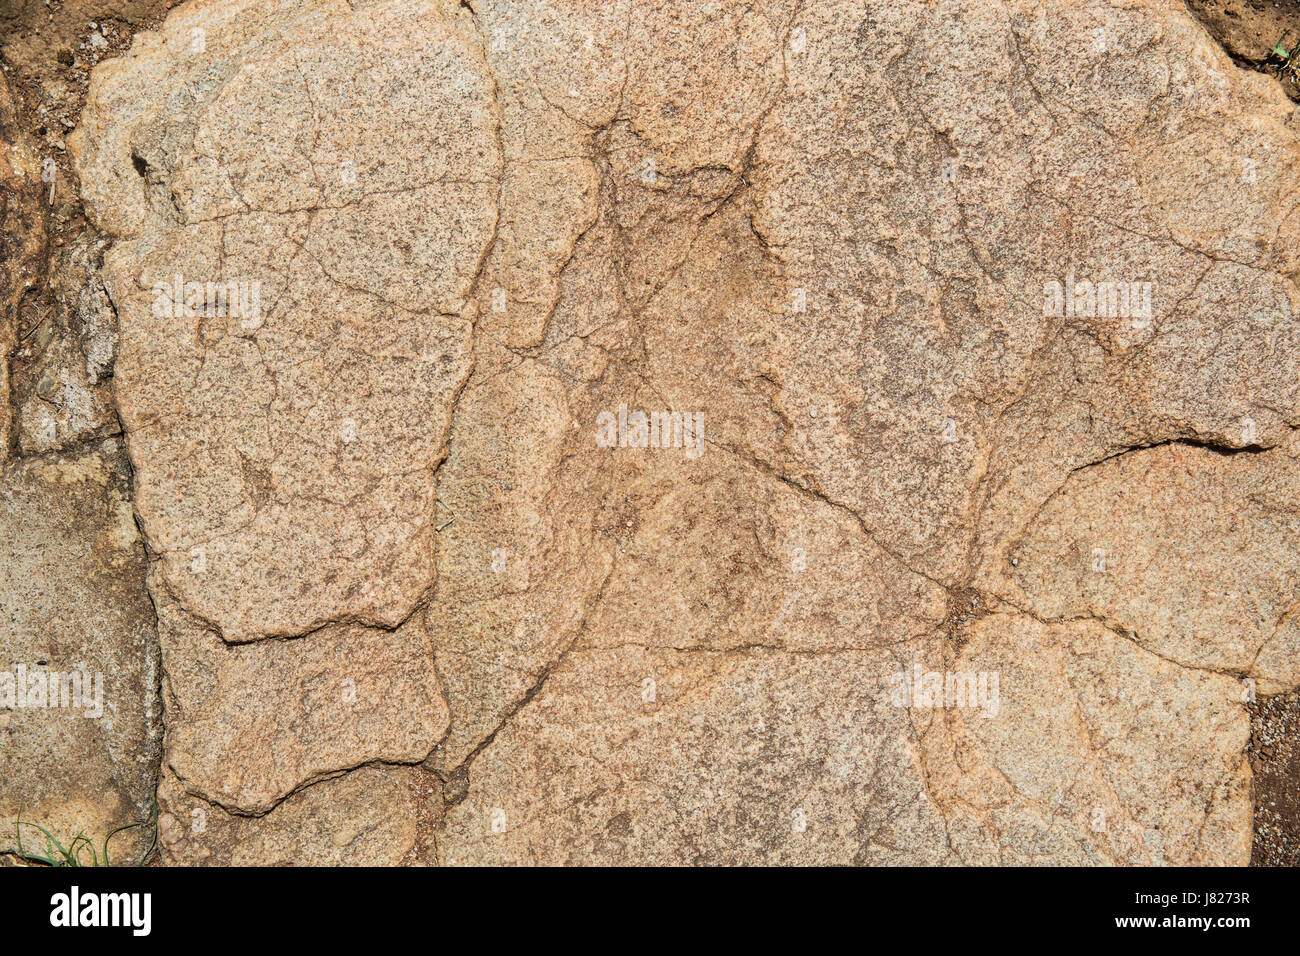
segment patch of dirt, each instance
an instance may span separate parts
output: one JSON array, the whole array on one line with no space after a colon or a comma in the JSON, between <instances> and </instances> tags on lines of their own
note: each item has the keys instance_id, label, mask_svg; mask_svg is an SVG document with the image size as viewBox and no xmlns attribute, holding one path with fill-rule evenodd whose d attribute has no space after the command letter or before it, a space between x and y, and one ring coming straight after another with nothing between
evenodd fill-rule
<instances>
[{"instance_id":1,"label":"patch of dirt","mask_svg":"<svg viewBox=\"0 0 1300 956\"><path fill-rule=\"evenodd\" d=\"M1300 13L1300 0L1185 0L1187 8L1201 21L1220 44L1239 65L1267 73L1279 79L1288 95L1294 100L1300 101ZM1297 53L1297 69L1292 70L1281 59L1269 54L1279 42L1284 49Z\"/></svg>"},{"instance_id":2,"label":"patch of dirt","mask_svg":"<svg viewBox=\"0 0 1300 956\"><path fill-rule=\"evenodd\" d=\"M85 229L76 183L67 158L65 136L77 125L94 65L125 52L137 32L158 25L180 0L18 0L0 5L0 65L13 89L22 126L44 158L52 158L59 170L50 206L54 213L53 235L68 240Z\"/></svg>"},{"instance_id":3,"label":"patch of dirt","mask_svg":"<svg viewBox=\"0 0 1300 956\"><path fill-rule=\"evenodd\" d=\"M156 26L180 0L10 0L0 5L0 67L13 95L17 123L38 155L42 168L42 205L46 208L43 226L51 256L45 280L27 290L16 320L16 339L21 345L12 357L16 391L22 393L23 370L38 366L47 342L34 335L37 329L55 325L58 308L53 291L61 258L58 253L86 235L89 227L81 207L78 184L67 153L65 137L78 123L94 65L125 52L137 32Z\"/></svg>"},{"instance_id":4,"label":"patch of dirt","mask_svg":"<svg viewBox=\"0 0 1300 956\"><path fill-rule=\"evenodd\" d=\"M1300 693L1259 699L1251 708L1252 724L1250 758L1254 775L1255 820L1251 865L1269 867L1294 867L1300 865Z\"/></svg>"}]
</instances>

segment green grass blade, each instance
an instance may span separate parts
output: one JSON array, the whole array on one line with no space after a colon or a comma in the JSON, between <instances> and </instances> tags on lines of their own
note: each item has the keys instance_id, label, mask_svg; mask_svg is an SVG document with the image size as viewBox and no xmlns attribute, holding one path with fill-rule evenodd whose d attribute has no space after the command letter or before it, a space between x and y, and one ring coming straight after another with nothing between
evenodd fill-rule
<instances>
[{"instance_id":1,"label":"green grass blade","mask_svg":"<svg viewBox=\"0 0 1300 956\"><path fill-rule=\"evenodd\" d=\"M104 838L103 849L104 866L110 867L108 851L108 845L113 836L122 831L142 826L140 822L134 822L119 827L113 830Z\"/></svg>"}]
</instances>

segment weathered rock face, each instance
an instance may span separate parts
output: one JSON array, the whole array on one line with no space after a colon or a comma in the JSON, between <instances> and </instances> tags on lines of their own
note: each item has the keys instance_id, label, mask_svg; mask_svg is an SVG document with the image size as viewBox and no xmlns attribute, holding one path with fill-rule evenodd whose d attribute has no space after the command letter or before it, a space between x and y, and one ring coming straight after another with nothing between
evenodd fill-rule
<instances>
[{"instance_id":1,"label":"weathered rock face","mask_svg":"<svg viewBox=\"0 0 1300 956\"><path fill-rule=\"evenodd\" d=\"M1300 685L1297 458L1300 421L1300 145L1293 106L1273 80L1237 69L1179 3L928 4L342 0L193 0L94 73L82 122L70 142L88 215L111 239L101 278L120 324L112 387L135 473L135 507L151 555L166 699L163 845L171 862L1246 863L1251 847L1248 701ZM377 816L385 835L353 845Z\"/></svg>"},{"instance_id":2,"label":"weathered rock face","mask_svg":"<svg viewBox=\"0 0 1300 956\"><path fill-rule=\"evenodd\" d=\"M22 346L15 354L12 394L16 411L17 452L24 455L53 453L98 439L121 434L109 381L116 347L116 316L98 273L97 259L106 241L86 234L54 255L50 264L51 299L23 317L32 322Z\"/></svg>"},{"instance_id":3,"label":"weathered rock face","mask_svg":"<svg viewBox=\"0 0 1300 956\"><path fill-rule=\"evenodd\" d=\"M9 465L0 477L0 779L0 853L18 849L17 818L45 827L66 844L80 831L94 841L97 853L112 829L136 822L145 826L116 835L109 846L112 861L138 860L148 844L162 733L158 661L153 612L144 588L145 557L129 498L127 466L121 447L110 441L77 455L55 456ZM45 839L34 826L20 828L24 849L45 853Z\"/></svg>"},{"instance_id":4,"label":"weathered rock face","mask_svg":"<svg viewBox=\"0 0 1300 956\"><path fill-rule=\"evenodd\" d=\"M394 7L333 19L296 5L233 5L210 23L211 8L189 8L102 72L79 136L87 210L124 241L109 253L105 273L122 320L116 394L138 474L137 504L168 590L232 641L294 636L338 619L396 627L433 582L433 472L444 453L452 403L468 372L470 322L459 314L494 230L499 159L489 76L474 45L450 27L437 28L417 7ZM351 107L322 111L316 104L341 92ZM192 100L179 130L176 97ZM409 234L389 228L400 219L414 224ZM250 39L247 17L262 25Z\"/></svg>"},{"instance_id":5,"label":"weathered rock face","mask_svg":"<svg viewBox=\"0 0 1300 956\"><path fill-rule=\"evenodd\" d=\"M188 793L175 777L165 771L159 787L159 842L164 862L169 865L263 866L282 865L315 866L345 865L358 866L426 865L434 861L434 837L441 815L441 783L432 773L418 768L366 768L328 780L292 795L263 817L232 815Z\"/></svg>"},{"instance_id":6,"label":"weathered rock face","mask_svg":"<svg viewBox=\"0 0 1300 956\"><path fill-rule=\"evenodd\" d=\"M8 80L0 74L0 463L7 459L14 438L15 426L12 408L9 358L18 341L20 307L23 300L42 272L46 250L46 232L40 205L40 164L35 149L19 128Z\"/></svg>"},{"instance_id":7,"label":"weathered rock face","mask_svg":"<svg viewBox=\"0 0 1300 956\"><path fill-rule=\"evenodd\" d=\"M373 760L420 763L446 732L448 711L434 672L432 649L419 613L395 631L331 624L305 638L231 646L178 607L155 577L153 591L163 595L158 603L159 636L167 670L164 688L168 715L167 753L170 767L194 794L233 810L248 813L267 812L296 787Z\"/></svg>"},{"instance_id":8,"label":"weathered rock face","mask_svg":"<svg viewBox=\"0 0 1300 956\"><path fill-rule=\"evenodd\" d=\"M1164 659L1191 667L1251 678L1264 694L1294 687L1300 680L1300 622L1295 615L1298 558L1291 545L1300 529L1295 497L1300 484L1300 446L1294 436L1268 452L1238 455L1175 443L1139 450L1075 471L1027 527L1013 576L1024 603L1042 618L1096 618ZM1196 521L1173 523L1167 518L1169 511L1196 516Z\"/></svg>"}]
</instances>

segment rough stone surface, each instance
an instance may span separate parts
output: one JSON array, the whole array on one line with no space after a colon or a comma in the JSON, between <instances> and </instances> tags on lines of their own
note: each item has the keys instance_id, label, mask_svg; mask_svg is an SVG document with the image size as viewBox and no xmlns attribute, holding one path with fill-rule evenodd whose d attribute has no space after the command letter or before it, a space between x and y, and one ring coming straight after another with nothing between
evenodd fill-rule
<instances>
[{"instance_id":1,"label":"rough stone surface","mask_svg":"<svg viewBox=\"0 0 1300 956\"><path fill-rule=\"evenodd\" d=\"M1092 621L1047 626L1018 614L984 617L966 628L952 669L1000 673L1000 713L991 720L965 709L928 713L919 728L936 802L943 807L954 854L964 863L1039 864L1241 865L1250 852L1249 770L1242 756L1250 731L1240 682L1226 676L1182 667L1163 660Z\"/></svg>"},{"instance_id":2,"label":"rough stone surface","mask_svg":"<svg viewBox=\"0 0 1300 956\"><path fill-rule=\"evenodd\" d=\"M1183 665L1254 679L1261 693L1274 693L1300 683L1300 623L1295 586L1300 567L1291 544L1299 533L1300 443L1293 437L1269 452L1231 454L1175 443L1132 452L1075 472L1029 525L1012 575L1029 607L1041 617L1092 617L1127 635L1157 655ZM1195 521L1170 523L1167 512L1197 515Z\"/></svg>"},{"instance_id":3,"label":"rough stone surface","mask_svg":"<svg viewBox=\"0 0 1300 956\"><path fill-rule=\"evenodd\" d=\"M43 270L46 247L46 234L40 199L40 163L33 145L20 128L14 102L7 77L0 75L0 463L7 458L13 443L15 427L11 395L10 356L17 344L20 327L19 314L24 298L36 283Z\"/></svg>"},{"instance_id":4,"label":"rough stone surface","mask_svg":"<svg viewBox=\"0 0 1300 956\"><path fill-rule=\"evenodd\" d=\"M168 765L191 792L230 809L246 813L264 813L297 788L337 772L375 761L419 763L446 731L447 709L434 672L432 650L419 613L395 632L334 624L303 638L231 646L164 596L158 600L158 626L164 661ZM165 591L154 579L154 593Z\"/></svg>"},{"instance_id":5,"label":"rough stone surface","mask_svg":"<svg viewBox=\"0 0 1300 956\"><path fill-rule=\"evenodd\" d=\"M92 230L62 253L63 316L20 377L21 454L124 432L161 646L166 725L159 831L165 862L1244 864L1252 853L1251 704L1300 686L1297 459L1300 454L1300 138L1294 106L1274 79L1238 67L1182 4L1164 0L982 4L496 0L190 0L94 71L69 154ZM661 449L602 444L602 421L638 412L679 412L696 425ZM925 673L969 679L986 697L927 700Z\"/></svg>"},{"instance_id":6,"label":"rough stone surface","mask_svg":"<svg viewBox=\"0 0 1300 956\"><path fill-rule=\"evenodd\" d=\"M23 454L48 453L121 433L111 391L110 379L116 350L116 314L99 277L97 261L105 242L86 234L58 252L50 266L52 300L47 307L32 310L37 318L16 358L13 385L14 404L17 409L18 451Z\"/></svg>"},{"instance_id":7,"label":"rough stone surface","mask_svg":"<svg viewBox=\"0 0 1300 956\"><path fill-rule=\"evenodd\" d=\"M175 777L165 772L159 788L159 842L166 865L262 866L377 866L424 865L434 862L436 850L433 839L441 809L441 785L431 773L415 768L364 768L340 777L332 778L294 795L263 817L236 816L189 794Z\"/></svg>"},{"instance_id":8,"label":"rough stone surface","mask_svg":"<svg viewBox=\"0 0 1300 956\"><path fill-rule=\"evenodd\" d=\"M163 729L157 685L159 665L153 614L144 588L145 554L132 514L125 457L120 448L106 441L102 450L30 460L5 467L0 483L0 790L0 853L17 850L16 818L42 825L66 844L81 831L99 846L114 827L151 821ZM115 836L109 848L114 861L138 860L149 840L147 826ZM44 839L34 827L22 827L23 846L44 853ZM51 674L59 675L59 691L49 693ZM64 680L75 673L80 678L64 692ZM33 692L35 680L47 690Z\"/></svg>"},{"instance_id":9,"label":"rough stone surface","mask_svg":"<svg viewBox=\"0 0 1300 956\"><path fill-rule=\"evenodd\" d=\"M432 584L434 472L444 452L452 404L468 373L470 322L458 315L495 226L499 164L490 80L475 46L461 33L429 20L417 5L353 14L337 3L334 19L300 4L233 4L183 9L94 76L90 106L72 142L90 215L118 236L140 238L113 246L104 273L122 324L115 390L138 476L136 504L169 592L232 640L294 636L338 619L396 627ZM189 285L241 282L227 301L190 299ZM403 91L379 113L368 107L395 89ZM202 55L189 56L196 29L203 38ZM324 112L314 105L329 95L342 103ZM399 217L413 224L409 233L388 229ZM159 295L159 282L181 291Z\"/></svg>"}]
</instances>

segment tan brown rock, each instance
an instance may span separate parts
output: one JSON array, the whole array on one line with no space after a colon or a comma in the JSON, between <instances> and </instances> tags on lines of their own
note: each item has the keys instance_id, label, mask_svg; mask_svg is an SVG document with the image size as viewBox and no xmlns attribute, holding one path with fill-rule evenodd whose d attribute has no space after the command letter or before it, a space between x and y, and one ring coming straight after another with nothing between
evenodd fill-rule
<instances>
[{"instance_id":1,"label":"tan brown rock","mask_svg":"<svg viewBox=\"0 0 1300 956\"><path fill-rule=\"evenodd\" d=\"M188 791L208 801L242 813L265 813L294 791L333 774L372 762L420 763L446 731L447 711L433 667L432 649L420 613L393 631L333 624L299 638L230 646L164 596L164 586L154 582L165 675L164 687L167 718L166 761Z\"/></svg>"},{"instance_id":2,"label":"tan brown rock","mask_svg":"<svg viewBox=\"0 0 1300 956\"><path fill-rule=\"evenodd\" d=\"M1295 585L1300 569L1292 543L1299 531L1300 446L1293 436L1283 446L1268 452L1229 454L1177 443L1130 452L1078 471L1049 499L1015 551L1018 563L1011 571L1026 605L1041 618L1093 618L1127 635L1159 656L1190 667L1222 672L1257 682L1261 693L1271 694L1300 683L1300 632ZM1174 522L1170 514L1189 516Z\"/></svg>"},{"instance_id":3,"label":"tan brown rock","mask_svg":"<svg viewBox=\"0 0 1300 956\"><path fill-rule=\"evenodd\" d=\"M95 73L90 102L76 140L87 210L113 233L142 239L118 244L107 257L105 276L122 324L115 390L138 478L137 506L169 588L231 641L292 636L337 620L396 627L433 583L434 472L444 453L452 403L468 372L470 322L458 314L495 228L499 165L491 87L476 45L452 26L439 27L414 4L355 14L335 5L347 28L295 3L184 7L159 34L142 34L129 54ZM420 224L406 238L385 226L399 216ZM400 87L402 97L377 114L370 105ZM204 37L201 56L189 48L194 29ZM226 81L214 87L207 71L215 63ZM328 95L340 98L328 112L314 105ZM257 120L270 110L281 117L271 127Z\"/></svg>"},{"instance_id":4,"label":"tan brown rock","mask_svg":"<svg viewBox=\"0 0 1300 956\"><path fill-rule=\"evenodd\" d=\"M446 2L190 2L96 73L73 148L88 214L115 239L103 275L122 326L113 386L136 474L136 507L152 553L167 681L169 797L254 815L176 862L234 859L231 841L283 861L297 831L320 843L319 789L353 787L363 764L424 762L446 785L438 860L466 863L1246 863L1251 848L1247 700L1297 686L1295 430L1299 427L1300 142L1293 107L1273 80L1237 68L1180 4L1161 0L985 4ZM336 690L353 679L365 713L345 713ZM222 303L201 286L189 282L241 281Z\"/></svg>"},{"instance_id":5,"label":"tan brown rock","mask_svg":"<svg viewBox=\"0 0 1300 956\"><path fill-rule=\"evenodd\" d=\"M913 709L935 800L945 818L955 856L964 864L1183 865L1245 865L1250 855L1249 771L1243 753L1250 732L1240 681L1167 662L1092 621L1047 626L1022 615L988 615L963 630L964 647L948 666L953 672L999 674L998 712L993 718L972 707Z\"/></svg>"},{"instance_id":6,"label":"tan brown rock","mask_svg":"<svg viewBox=\"0 0 1300 956\"><path fill-rule=\"evenodd\" d=\"M330 779L292 795L263 817L236 816L189 794L174 776L165 772L160 787L159 843L167 865L261 866L389 866L433 863L436 850L433 841L440 810L440 786L433 774L414 768L367 767Z\"/></svg>"},{"instance_id":7,"label":"tan brown rock","mask_svg":"<svg viewBox=\"0 0 1300 956\"><path fill-rule=\"evenodd\" d=\"M899 666L888 650L802 655L760 648L727 653L627 650L575 653L474 764L468 795L448 812L441 859L446 864L572 864L939 863L947 855L942 817L927 797L919 755L894 745L907 734L908 711L890 706L887 678Z\"/></svg>"},{"instance_id":8,"label":"tan brown rock","mask_svg":"<svg viewBox=\"0 0 1300 956\"><path fill-rule=\"evenodd\" d=\"M18 849L17 819L44 827L67 846L79 832L93 841L98 854L111 830L135 822L146 826L114 836L109 848L111 862L138 861L152 838L153 805L162 735L157 637L144 581L145 557L131 509L125 455L110 441L100 449L15 463L5 467L0 491L0 854ZM21 827L23 848L45 854L45 838L32 826Z\"/></svg>"}]
</instances>

